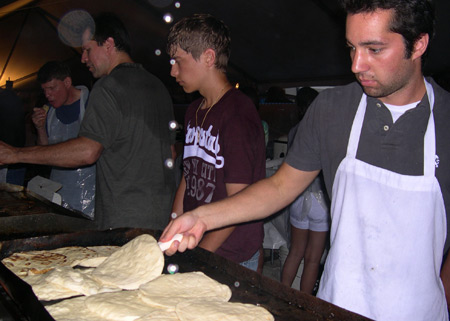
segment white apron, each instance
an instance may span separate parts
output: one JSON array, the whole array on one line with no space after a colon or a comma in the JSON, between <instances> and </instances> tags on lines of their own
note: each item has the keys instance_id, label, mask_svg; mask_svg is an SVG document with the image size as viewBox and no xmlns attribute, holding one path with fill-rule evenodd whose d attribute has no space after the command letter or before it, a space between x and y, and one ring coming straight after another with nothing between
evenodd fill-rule
<instances>
[{"instance_id":1,"label":"white apron","mask_svg":"<svg viewBox=\"0 0 450 321\"><path fill-rule=\"evenodd\" d=\"M53 167L50 175L50 179L64 185L58 192L61 196L63 201L63 206L83 212L90 218L94 218L95 200L95 189L96 169L95 164L93 165L75 169L67 168ZM56 108L50 108L47 117L47 122L48 140L49 144L54 144L66 141L77 137L85 111L85 103L87 99L88 91L80 86L75 88L82 89L82 96L80 99L80 110L78 120L70 124L64 124L56 117Z\"/></svg>"},{"instance_id":2,"label":"white apron","mask_svg":"<svg viewBox=\"0 0 450 321\"><path fill-rule=\"evenodd\" d=\"M332 224L330 232L331 247L326 263L320 286L318 297L344 308L376 320L449 320L443 285L439 276L446 233L446 219L444 203L439 184L435 176L435 132L433 112L434 96L432 86L425 82L430 103L431 112L424 140L424 176L401 175L366 163L355 158L366 107L366 94L363 95L354 120L347 149L347 154L338 167L332 190Z\"/></svg>"}]
</instances>

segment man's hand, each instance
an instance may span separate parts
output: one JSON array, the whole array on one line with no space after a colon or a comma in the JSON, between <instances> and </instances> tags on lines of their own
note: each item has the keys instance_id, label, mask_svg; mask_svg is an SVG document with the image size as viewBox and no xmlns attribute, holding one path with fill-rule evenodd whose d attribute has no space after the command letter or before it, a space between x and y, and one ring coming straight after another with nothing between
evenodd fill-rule
<instances>
[{"instance_id":1,"label":"man's hand","mask_svg":"<svg viewBox=\"0 0 450 321\"><path fill-rule=\"evenodd\" d=\"M33 108L33 112L31 118L37 130L45 128L45 125L47 114L46 110L43 108Z\"/></svg>"},{"instance_id":2,"label":"man's hand","mask_svg":"<svg viewBox=\"0 0 450 321\"><path fill-rule=\"evenodd\" d=\"M172 244L170 248L165 251L165 255L166 254L170 256L174 254L178 251L183 252L187 249L192 249L196 247L200 241L204 234L207 229L207 225L197 216L192 212L187 212L181 216L171 221L165 229L159 241L164 242L170 241L174 236L178 233L183 235L181 242L175 241Z\"/></svg>"},{"instance_id":3,"label":"man's hand","mask_svg":"<svg viewBox=\"0 0 450 321\"><path fill-rule=\"evenodd\" d=\"M16 148L13 147L1 141L0 142L0 165L3 165L12 164L16 162L15 159Z\"/></svg>"}]
</instances>

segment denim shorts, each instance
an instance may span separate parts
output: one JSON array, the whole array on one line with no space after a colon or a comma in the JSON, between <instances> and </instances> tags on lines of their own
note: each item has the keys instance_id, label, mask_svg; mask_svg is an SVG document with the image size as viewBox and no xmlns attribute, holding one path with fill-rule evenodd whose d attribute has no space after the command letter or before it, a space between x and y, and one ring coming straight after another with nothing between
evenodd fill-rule
<instances>
[{"instance_id":1,"label":"denim shorts","mask_svg":"<svg viewBox=\"0 0 450 321\"><path fill-rule=\"evenodd\" d=\"M258 263L260 254L259 250L248 260L240 263L240 265L245 267L251 270L256 271L258 267Z\"/></svg>"}]
</instances>

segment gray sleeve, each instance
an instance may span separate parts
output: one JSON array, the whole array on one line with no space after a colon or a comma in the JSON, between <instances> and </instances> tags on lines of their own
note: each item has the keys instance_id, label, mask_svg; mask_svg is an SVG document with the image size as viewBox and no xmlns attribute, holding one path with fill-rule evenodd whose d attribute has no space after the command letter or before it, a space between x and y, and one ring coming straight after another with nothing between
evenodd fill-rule
<instances>
[{"instance_id":1,"label":"gray sleeve","mask_svg":"<svg viewBox=\"0 0 450 321\"><path fill-rule=\"evenodd\" d=\"M317 98L311 105L298 127L285 161L291 166L297 169L305 171L321 170L320 140L321 116L320 106L322 99Z\"/></svg>"}]
</instances>

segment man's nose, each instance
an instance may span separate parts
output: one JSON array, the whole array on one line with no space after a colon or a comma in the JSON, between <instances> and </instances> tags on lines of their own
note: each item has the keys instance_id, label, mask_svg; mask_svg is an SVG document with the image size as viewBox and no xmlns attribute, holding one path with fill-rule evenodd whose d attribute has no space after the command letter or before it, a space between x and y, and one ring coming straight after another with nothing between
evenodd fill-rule
<instances>
[{"instance_id":1,"label":"man's nose","mask_svg":"<svg viewBox=\"0 0 450 321\"><path fill-rule=\"evenodd\" d=\"M87 61L87 56L86 52L83 52L81 57L81 61L82 63L86 63Z\"/></svg>"},{"instance_id":2,"label":"man's nose","mask_svg":"<svg viewBox=\"0 0 450 321\"><path fill-rule=\"evenodd\" d=\"M170 75L173 77L176 77L178 74L178 67L177 69L176 64L172 64L171 69Z\"/></svg>"},{"instance_id":3,"label":"man's nose","mask_svg":"<svg viewBox=\"0 0 450 321\"><path fill-rule=\"evenodd\" d=\"M355 51L352 55L352 64L351 68L352 72L356 74L358 73L367 71L369 69L369 65L368 65L366 56L362 50L355 49Z\"/></svg>"}]
</instances>

